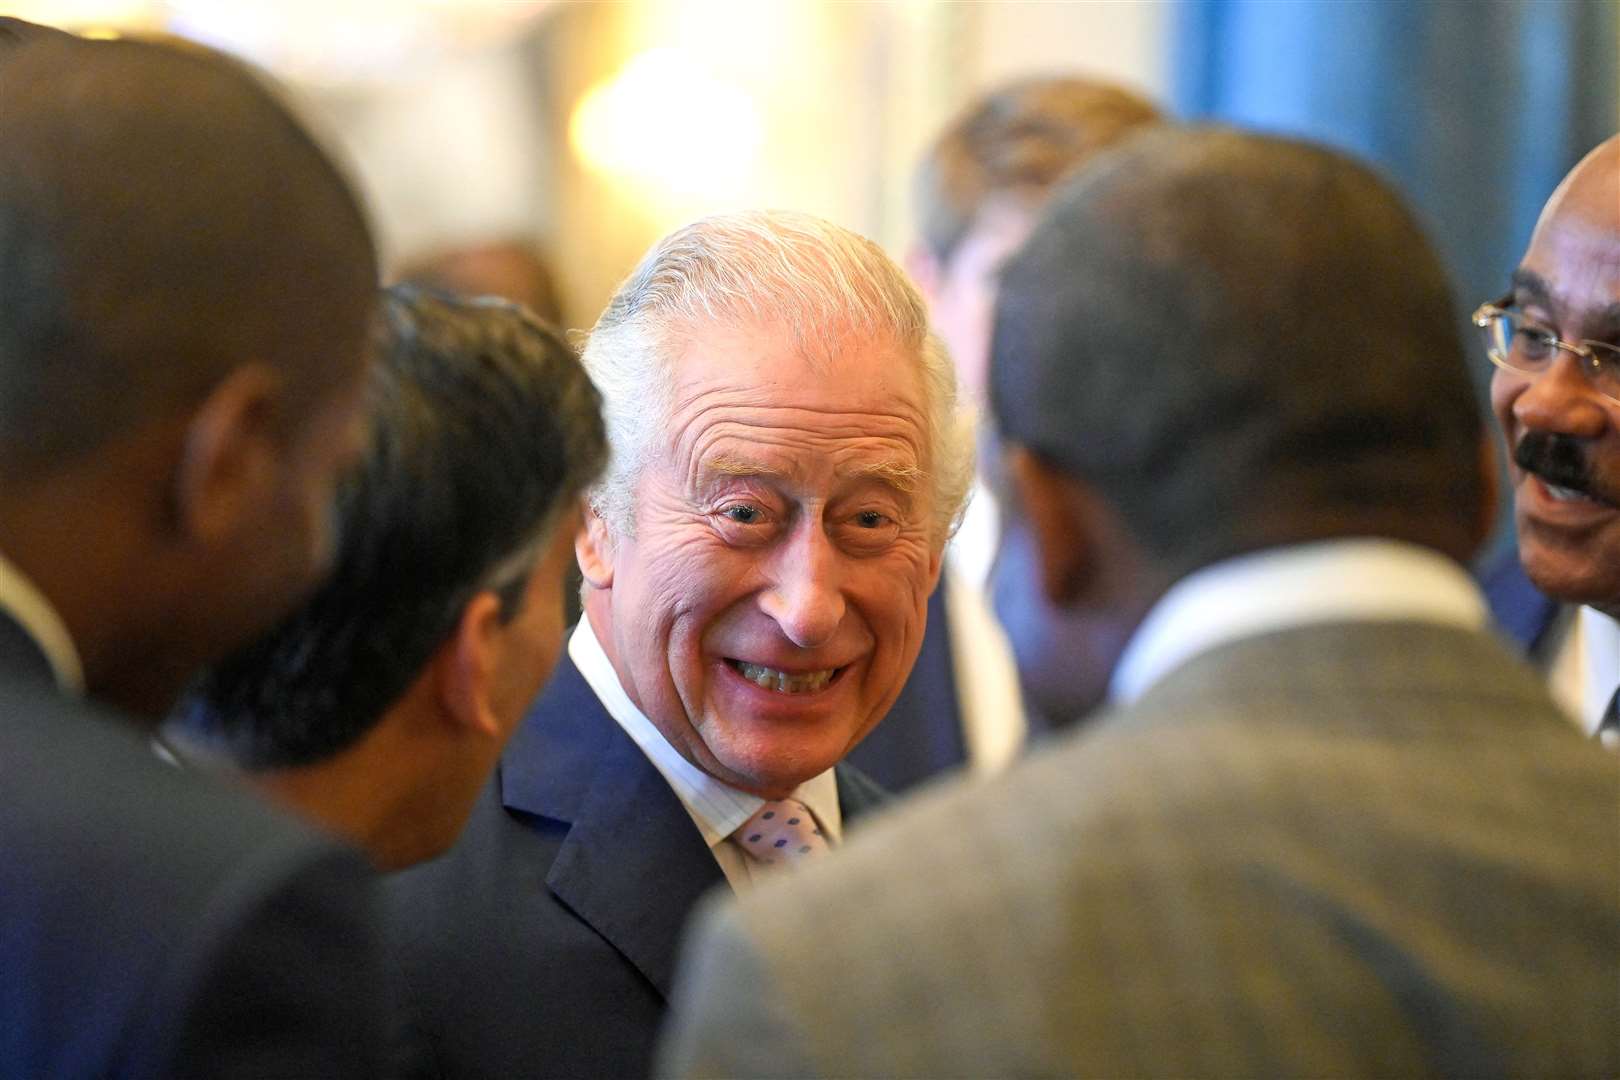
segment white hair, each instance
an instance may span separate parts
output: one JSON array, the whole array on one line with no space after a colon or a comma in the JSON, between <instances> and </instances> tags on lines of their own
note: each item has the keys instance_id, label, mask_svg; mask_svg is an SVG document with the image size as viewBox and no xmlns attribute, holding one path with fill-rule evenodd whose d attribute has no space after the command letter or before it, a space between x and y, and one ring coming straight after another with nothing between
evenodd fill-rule
<instances>
[{"instance_id":1,"label":"white hair","mask_svg":"<svg viewBox=\"0 0 1620 1080\"><path fill-rule=\"evenodd\" d=\"M654 246L617 290L585 342L581 357L601 394L611 456L606 471L589 493L591 506L616 533L634 535L634 488L669 414L675 346L715 324L731 327L763 321L783 328L811 356L849 334L893 344L919 364L924 393L929 477L933 487L938 542L943 543L959 523L972 475L972 425L958 404L955 370L941 342L929 329L925 302L901 269L874 243L846 229L802 213L753 211L707 217L675 231Z\"/></svg>"}]
</instances>

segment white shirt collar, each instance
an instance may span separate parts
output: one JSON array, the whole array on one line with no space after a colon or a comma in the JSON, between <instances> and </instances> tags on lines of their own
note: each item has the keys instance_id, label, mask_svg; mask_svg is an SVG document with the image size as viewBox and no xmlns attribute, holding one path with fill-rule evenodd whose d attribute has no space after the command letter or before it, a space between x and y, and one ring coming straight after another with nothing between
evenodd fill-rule
<instances>
[{"instance_id":1,"label":"white shirt collar","mask_svg":"<svg viewBox=\"0 0 1620 1080\"><path fill-rule=\"evenodd\" d=\"M1486 626L1486 607L1477 587L1461 567L1437 552L1411 544L1385 539L1346 539L1292 546L1243 556L1212 565L1176 582L1151 610L1132 637L1112 676L1109 697L1119 705L1134 702L1159 679L1195 656L1229 642L1295 626L1330 621L1414 620L1478 629Z\"/></svg>"},{"instance_id":2,"label":"white shirt collar","mask_svg":"<svg viewBox=\"0 0 1620 1080\"><path fill-rule=\"evenodd\" d=\"M11 561L0 555L0 608L10 615L39 647L47 659L59 688L70 694L82 695L85 686L80 657L64 622L46 597Z\"/></svg>"},{"instance_id":3,"label":"white shirt collar","mask_svg":"<svg viewBox=\"0 0 1620 1080\"><path fill-rule=\"evenodd\" d=\"M679 753L626 694L586 615L582 617L570 638L567 652L602 704L665 779L693 819L711 850L724 841L766 801L760 797L734 788L707 774ZM835 845L841 837L841 819L835 773L830 769L800 785L791 795L809 807L826 834Z\"/></svg>"},{"instance_id":4,"label":"white shirt collar","mask_svg":"<svg viewBox=\"0 0 1620 1080\"><path fill-rule=\"evenodd\" d=\"M1583 606L1578 609L1578 624L1576 628L1582 653L1581 719L1587 732L1594 734L1611 697L1620 683L1620 623L1594 608Z\"/></svg>"}]
</instances>

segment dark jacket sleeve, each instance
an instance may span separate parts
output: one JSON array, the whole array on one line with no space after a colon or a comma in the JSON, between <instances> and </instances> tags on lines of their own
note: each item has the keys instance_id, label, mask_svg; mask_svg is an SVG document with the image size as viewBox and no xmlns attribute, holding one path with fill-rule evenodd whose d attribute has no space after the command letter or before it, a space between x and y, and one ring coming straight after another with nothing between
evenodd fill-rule
<instances>
[{"instance_id":1,"label":"dark jacket sleeve","mask_svg":"<svg viewBox=\"0 0 1620 1080\"><path fill-rule=\"evenodd\" d=\"M357 855L326 845L303 842L254 858L223 887L159 987L151 1015L168 1018L169 1030L156 1030L136 1044L147 1048L148 1060L131 1070L133 1075L204 1077L384 1077L395 1071L396 1035L391 1029L392 989L381 958L373 877Z\"/></svg>"}]
</instances>

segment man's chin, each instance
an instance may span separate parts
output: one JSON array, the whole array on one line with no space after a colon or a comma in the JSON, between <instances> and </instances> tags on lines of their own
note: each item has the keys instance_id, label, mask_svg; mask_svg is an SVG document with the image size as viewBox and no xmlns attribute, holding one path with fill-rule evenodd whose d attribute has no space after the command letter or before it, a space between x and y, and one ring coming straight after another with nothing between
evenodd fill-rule
<instances>
[{"instance_id":1,"label":"man's chin","mask_svg":"<svg viewBox=\"0 0 1620 1080\"><path fill-rule=\"evenodd\" d=\"M1563 536L1542 537L1535 523L1520 520L1520 558L1527 577L1544 594L1563 603L1590 605L1606 611L1620 608L1620 544L1615 544L1614 560L1588 554L1583 545L1571 543Z\"/></svg>"}]
</instances>

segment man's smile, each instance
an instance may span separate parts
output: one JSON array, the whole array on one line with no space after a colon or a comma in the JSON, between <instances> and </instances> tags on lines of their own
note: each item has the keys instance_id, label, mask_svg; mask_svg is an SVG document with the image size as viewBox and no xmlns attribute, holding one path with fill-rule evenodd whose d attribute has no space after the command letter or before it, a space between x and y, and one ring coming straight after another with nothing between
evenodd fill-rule
<instances>
[{"instance_id":1,"label":"man's smile","mask_svg":"<svg viewBox=\"0 0 1620 1080\"><path fill-rule=\"evenodd\" d=\"M745 679L764 689L786 694L799 694L814 693L826 688L847 666L790 673L779 669L727 657L725 662Z\"/></svg>"}]
</instances>

